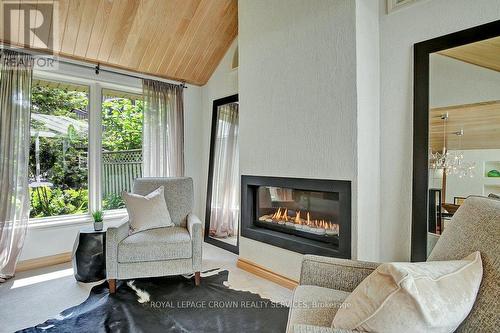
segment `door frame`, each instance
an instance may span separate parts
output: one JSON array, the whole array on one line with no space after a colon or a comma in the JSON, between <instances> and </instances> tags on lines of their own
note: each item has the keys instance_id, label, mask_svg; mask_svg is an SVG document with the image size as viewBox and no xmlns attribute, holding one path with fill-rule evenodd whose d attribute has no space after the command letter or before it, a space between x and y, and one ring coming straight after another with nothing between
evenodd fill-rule
<instances>
[{"instance_id":1,"label":"door frame","mask_svg":"<svg viewBox=\"0 0 500 333\"><path fill-rule=\"evenodd\" d=\"M432 39L414 44L414 84L413 137L413 169L412 192L412 217L411 240L411 261L425 261L427 257L427 231L428 209L428 155L429 133L429 64L430 54L451 48L472 43L499 36L500 32L500 20L492 22Z\"/></svg>"},{"instance_id":2,"label":"door frame","mask_svg":"<svg viewBox=\"0 0 500 333\"><path fill-rule=\"evenodd\" d=\"M240 231L240 217L238 217L238 227L237 242L236 246L209 236L211 211L212 191L212 185L214 170L214 164L213 166L215 151L215 144L217 132L217 115L218 107L226 104L238 102L238 94L233 95L218 99L213 101L212 116L209 160L208 177L207 186L206 209L205 222L204 241L211 244L239 255L239 245L240 239L239 235Z\"/></svg>"}]
</instances>

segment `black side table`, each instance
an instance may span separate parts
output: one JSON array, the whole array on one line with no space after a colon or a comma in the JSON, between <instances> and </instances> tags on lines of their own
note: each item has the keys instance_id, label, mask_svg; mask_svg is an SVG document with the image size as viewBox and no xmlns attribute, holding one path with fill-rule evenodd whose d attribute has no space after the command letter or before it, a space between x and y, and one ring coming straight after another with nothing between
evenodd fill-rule
<instances>
[{"instance_id":1,"label":"black side table","mask_svg":"<svg viewBox=\"0 0 500 333\"><path fill-rule=\"evenodd\" d=\"M106 231L105 227L102 231L96 231L91 227L87 227L80 230L76 238L74 245L72 257L72 262L74 273L76 280L82 282L95 282L106 278L105 252L106 240Z\"/></svg>"}]
</instances>

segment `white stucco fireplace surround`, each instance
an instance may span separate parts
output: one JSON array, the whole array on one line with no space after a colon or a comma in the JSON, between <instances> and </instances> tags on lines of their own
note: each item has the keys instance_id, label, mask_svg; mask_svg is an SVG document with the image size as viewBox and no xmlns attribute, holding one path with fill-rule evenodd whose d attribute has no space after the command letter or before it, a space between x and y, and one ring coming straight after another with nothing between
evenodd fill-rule
<instances>
[{"instance_id":1,"label":"white stucco fireplace surround","mask_svg":"<svg viewBox=\"0 0 500 333\"><path fill-rule=\"evenodd\" d=\"M363 29L369 32L368 39L373 38L378 48L378 33L362 26L372 21L356 21L356 1L330 1L316 2L314 6L302 1L267 3L264 7L261 2L243 1L239 5L239 39L240 153L240 174L245 175L351 181L351 229L350 256L354 259L377 260L379 248L378 242L379 218L379 152L378 139L378 127L372 123L378 116L377 101L371 101L370 89L363 89L365 80L376 80L370 71L360 71L357 67L356 36ZM294 280L299 278L302 254L242 236L240 240L240 258L267 268L271 271ZM368 52L366 61L372 61L374 70L378 67L378 59ZM358 103L359 97L365 97L362 103ZM370 113L370 118L365 118L363 113ZM299 22L309 22L305 26Z\"/></svg>"}]
</instances>

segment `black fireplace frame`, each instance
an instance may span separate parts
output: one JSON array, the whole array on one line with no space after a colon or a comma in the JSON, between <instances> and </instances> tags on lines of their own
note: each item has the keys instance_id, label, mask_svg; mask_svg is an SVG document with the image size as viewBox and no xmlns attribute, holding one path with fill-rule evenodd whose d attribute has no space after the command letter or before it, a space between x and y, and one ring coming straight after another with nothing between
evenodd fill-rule
<instances>
[{"instance_id":1,"label":"black fireplace frame","mask_svg":"<svg viewBox=\"0 0 500 333\"><path fill-rule=\"evenodd\" d=\"M241 236L289 250L304 254L311 254L350 259L351 257L351 222L352 218L351 191L351 181L341 180L308 179L302 178L275 177L241 175ZM340 213L338 223L340 228L339 243L338 249L333 247L330 244L324 243L298 236L256 226L254 222L257 218L257 190L259 186L270 186L290 188L308 191L312 191L335 192L339 194L339 205Z\"/></svg>"}]
</instances>

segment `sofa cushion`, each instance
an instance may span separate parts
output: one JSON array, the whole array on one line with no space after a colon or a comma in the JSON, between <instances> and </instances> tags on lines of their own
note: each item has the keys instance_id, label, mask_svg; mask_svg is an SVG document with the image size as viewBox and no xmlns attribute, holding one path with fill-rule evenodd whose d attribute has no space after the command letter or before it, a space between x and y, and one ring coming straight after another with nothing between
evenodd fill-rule
<instances>
[{"instance_id":1,"label":"sofa cushion","mask_svg":"<svg viewBox=\"0 0 500 333\"><path fill-rule=\"evenodd\" d=\"M190 235L187 229L182 227L168 227L164 228L151 229L132 234L124 239L118 246L118 262L123 263L157 261L175 259L187 259L192 257L192 244Z\"/></svg>"},{"instance_id":2,"label":"sofa cushion","mask_svg":"<svg viewBox=\"0 0 500 333\"><path fill-rule=\"evenodd\" d=\"M293 332L293 325L302 324L329 327L338 309L350 293L347 292L315 286L305 285L300 285L295 290L293 296L293 301L290 307L287 332Z\"/></svg>"},{"instance_id":3,"label":"sofa cushion","mask_svg":"<svg viewBox=\"0 0 500 333\"><path fill-rule=\"evenodd\" d=\"M350 329L371 332L453 332L467 316L473 305L482 279L482 264L479 252L475 252L462 260L415 263L392 263L382 264L355 289L345 300L346 307L341 307L337 312L333 321L332 326L336 328Z\"/></svg>"},{"instance_id":4,"label":"sofa cushion","mask_svg":"<svg viewBox=\"0 0 500 333\"><path fill-rule=\"evenodd\" d=\"M469 315L456 331L461 332L472 332L476 331L493 332L497 330L500 325L499 307L500 283L500 200L491 198L477 197L472 196L466 199L453 216L427 260L433 261L442 260L455 260L460 259L475 251L480 251L483 265L483 277L480 289L473 307Z\"/></svg>"}]
</instances>

